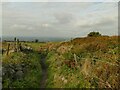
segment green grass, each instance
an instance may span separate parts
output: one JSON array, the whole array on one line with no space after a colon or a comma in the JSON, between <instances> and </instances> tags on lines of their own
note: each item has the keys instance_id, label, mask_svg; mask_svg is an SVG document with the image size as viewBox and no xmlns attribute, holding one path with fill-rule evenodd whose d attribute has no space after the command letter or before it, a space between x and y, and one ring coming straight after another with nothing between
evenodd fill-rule
<instances>
[{"instance_id":1,"label":"green grass","mask_svg":"<svg viewBox=\"0 0 120 90\"><path fill-rule=\"evenodd\" d=\"M38 51L40 47L43 47L41 46L45 45L45 43L41 43L37 42L39 43L31 42L26 42L28 43L24 43L31 47L36 51Z\"/></svg>"},{"instance_id":2,"label":"green grass","mask_svg":"<svg viewBox=\"0 0 120 90\"><path fill-rule=\"evenodd\" d=\"M23 43L33 48L33 52L24 53L18 52L20 53L11 53L9 56L3 55L3 65L7 70L8 68L7 74L3 76L4 84L3 82L3 87L24 87L22 88L28 87L32 87L36 88L40 87L41 73L41 67L40 60L42 57L46 57L46 63L48 67L48 75L46 88L119 88L119 83L120 83L118 78L119 74L119 61L120 61L118 57L120 51L119 47L120 45L118 42L118 38L117 36L109 37L104 37L100 36L102 37L89 37L73 39L73 40L66 42L58 42L38 43L29 43L31 42ZM10 78L16 74L13 74L12 70L18 68L19 70L19 65L21 65L23 64L25 72L22 78L13 80ZM75 58L74 57L74 53L77 57L77 63L78 64L74 63ZM38 52L40 53L42 54L38 54Z\"/></svg>"}]
</instances>

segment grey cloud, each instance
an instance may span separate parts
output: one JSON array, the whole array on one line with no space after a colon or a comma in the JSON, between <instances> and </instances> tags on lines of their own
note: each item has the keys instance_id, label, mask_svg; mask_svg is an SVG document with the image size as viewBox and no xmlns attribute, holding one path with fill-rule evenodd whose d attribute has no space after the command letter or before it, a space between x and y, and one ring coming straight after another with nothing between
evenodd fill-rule
<instances>
[{"instance_id":1,"label":"grey cloud","mask_svg":"<svg viewBox=\"0 0 120 90\"><path fill-rule=\"evenodd\" d=\"M72 14L70 13L60 12L62 13L58 13L54 14L55 17L58 22L58 23L63 24L68 24L69 23L74 19Z\"/></svg>"},{"instance_id":2,"label":"grey cloud","mask_svg":"<svg viewBox=\"0 0 120 90\"><path fill-rule=\"evenodd\" d=\"M3 35L21 35L23 32L23 35L28 36L59 36L63 37L68 36L68 37L75 36L79 36L84 35L94 29L94 30L100 28L102 33L104 33L105 32L109 34L110 33L106 30L111 30L111 32L116 32L116 27L117 27L115 22L117 22L117 10L112 7L112 5L108 5L104 3L97 3L97 6L96 3L13 3L9 6L6 6L10 4L11 3L7 3L3 9L3 20L2 25L3 23ZM102 9L104 8L104 12ZM106 5L107 8L105 8ZM109 10L113 9L112 10L112 11ZM16 24L17 26L14 25Z\"/></svg>"},{"instance_id":3,"label":"grey cloud","mask_svg":"<svg viewBox=\"0 0 120 90\"><path fill-rule=\"evenodd\" d=\"M95 27L104 27L109 26L110 28L110 26L115 24L116 26L117 22L118 21L113 20L105 19L102 20L97 22L98 23L88 24L89 22L83 25L81 25L78 27L85 28L89 28L94 26Z\"/></svg>"}]
</instances>

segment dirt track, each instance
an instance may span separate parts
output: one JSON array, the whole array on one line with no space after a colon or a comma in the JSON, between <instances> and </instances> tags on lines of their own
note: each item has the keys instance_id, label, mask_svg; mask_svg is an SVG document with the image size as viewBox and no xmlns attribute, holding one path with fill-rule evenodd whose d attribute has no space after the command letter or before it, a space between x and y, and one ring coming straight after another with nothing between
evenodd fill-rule
<instances>
[{"instance_id":1,"label":"dirt track","mask_svg":"<svg viewBox=\"0 0 120 90\"><path fill-rule=\"evenodd\" d=\"M45 61L46 63L46 57L43 57L41 60L41 65L42 71L42 75L40 83L40 87L43 88L47 87L46 86L47 74L47 67Z\"/></svg>"}]
</instances>

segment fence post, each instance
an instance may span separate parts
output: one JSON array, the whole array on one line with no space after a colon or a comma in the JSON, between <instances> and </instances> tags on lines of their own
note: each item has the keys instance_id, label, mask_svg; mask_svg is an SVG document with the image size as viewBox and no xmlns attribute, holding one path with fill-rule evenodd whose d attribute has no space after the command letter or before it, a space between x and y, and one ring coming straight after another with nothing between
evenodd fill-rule
<instances>
[{"instance_id":1,"label":"fence post","mask_svg":"<svg viewBox=\"0 0 120 90\"><path fill-rule=\"evenodd\" d=\"M10 44L8 44L7 50L7 54L6 55L10 54L9 53Z\"/></svg>"},{"instance_id":2,"label":"fence post","mask_svg":"<svg viewBox=\"0 0 120 90\"><path fill-rule=\"evenodd\" d=\"M14 39L14 50L16 53L16 36Z\"/></svg>"},{"instance_id":3,"label":"fence post","mask_svg":"<svg viewBox=\"0 0 120 90\"><path fill-rule=\"evenodd\" d=\"M19 50L22 51L22 47L20 42L19 46Z\"/></svg>"},{"instance_id":4,"label":"fence post","mask_svg":"<svg viewBox=\"0 0 120 90\"><path fill-rule=\"evenodd\" d=\"M75 53L74 54L74 58L76 65L77 63L77 57Z\"/></svg>"},{"instance_id":5,"label":"fence post","mask_svg":"<svg viewBox=\"0 0 120 90\"><path fill-rule=\"evenodd\" d=\"M19 39L17 39L17 53L19 50Z\"/></svg>"}]
</instances>

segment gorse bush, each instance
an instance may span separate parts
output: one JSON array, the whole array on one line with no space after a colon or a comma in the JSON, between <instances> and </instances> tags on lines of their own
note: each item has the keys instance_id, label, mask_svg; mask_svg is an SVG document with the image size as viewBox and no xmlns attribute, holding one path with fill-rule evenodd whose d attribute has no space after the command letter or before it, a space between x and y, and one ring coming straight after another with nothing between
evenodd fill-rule
<instances>
[{"instance_id":1,"label":"gorse bush","mask_svg":"<svg viewBox=\"0 0 120 90\"><path fill-rule=\"evenodd\" d=\"M102 35L98 32L90 32L88 35L88 37L95 37L100 36Z\"/></svg>"}]
</instances>

